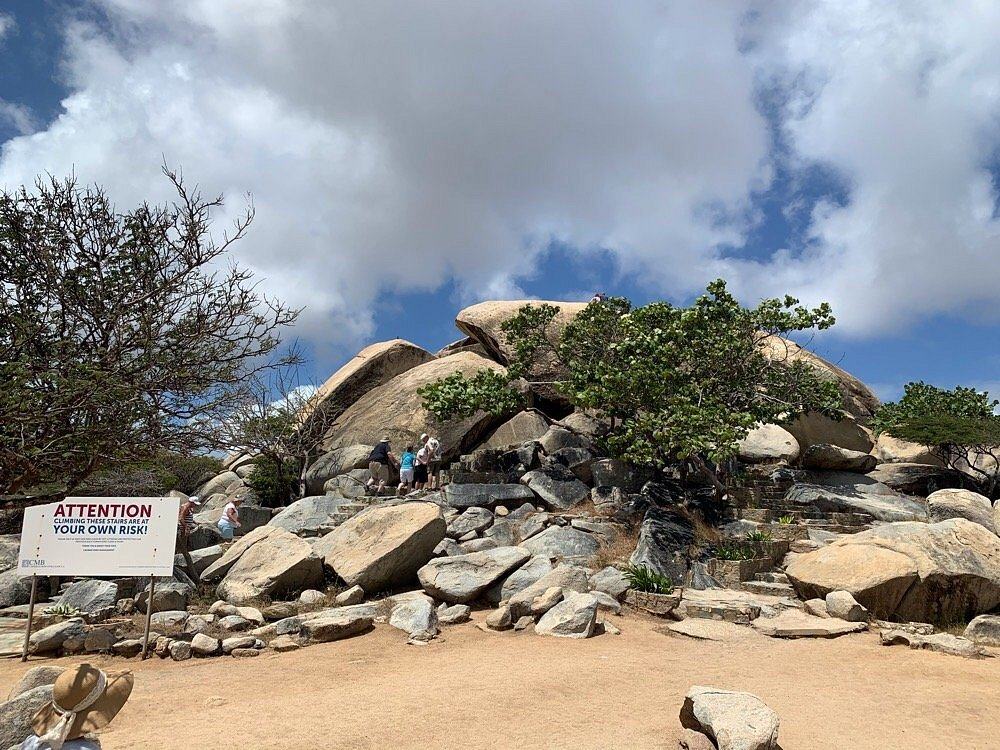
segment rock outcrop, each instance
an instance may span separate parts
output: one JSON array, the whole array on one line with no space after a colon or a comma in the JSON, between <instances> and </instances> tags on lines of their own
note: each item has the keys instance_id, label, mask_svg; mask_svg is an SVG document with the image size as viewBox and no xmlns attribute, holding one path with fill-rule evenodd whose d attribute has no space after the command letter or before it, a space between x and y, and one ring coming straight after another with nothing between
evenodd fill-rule
<instances>
[{"instance_id":1,"label":"rock outcrop","mask_svg":"<svg viewBox=\"0 0 1000 750\"><path fill-rule=\"evenodd\" d=\"M841 512L862 512L882 521L925 520L926 509L923 503L914 498L903 495L875 480L872 476L846 472L818 472L803 472L798 481L786 492L785 501L806 506L814 506L824 511Z\"/></svg>"},{"instance_id":2,"label":"rock outcrop","mask_svg":"<svg viewBox=\"0 0 1000 750\"><path fill-rule=\"evenodd\" d=\"M683 727L704 733L714 741L719 750L774 750L778 747L779 717L760 698L748 693L728 691L710 687L694 686L688 692L680 713L680 720Z\"/></svg>"},{"instance_id":3,"label":"rock outcrop","mask_svg":"<svg viewBox=\"0 0 1000 750\"><path fill-rule=\"evenodd\" d=\"M263 596L274 598L293 593L297 593L303 589L321 587L323 583L323 573L321 560L308 542L282 529L277 528L277 532L249 547L229 570L217 588L217 596L232 604L245 604Z\"/></svg>"},{"instance_id":4,"label":"rock outcrop","mask_svg":"<svg viewBox=\"0 0 1000 750\"><path fill-rule=\"evenodd\" d=\"M540 439L546 433L550 426L548 421L541 413L534 411L522 411L496 429L482 445L483 448L502 448L516 446L526 442Z\"/></svg>"},{"instance_id":5,"label":"rock outcrop","mask_svg":"<svg viewBox=\"0 0 1000 750\"><path fill-rule=\"evenodd\" d=\"M459 371L469 377L485 368L500 372L505 369L497 363L471 352L464 351L456 354L426 362L408 370L366 393L348 407L337 419L325 436L324 447L328 450L359 444L374 445L385 435L389 437L394 450L398 452L407 445L416 445L420 434L429 430L439 438L444 456L452 458L474 447L495 425L497 420L490 415L480 412L472 416L438 424L433 416L422 407L422 399L417 389Z\"/></svg>"},{"instance_id":6,"label":"rock outcrop","mask_svg":"<svg viewBox=\"0 0 1000 750\"><path fill-rule=\"evenodd\" d=\"M391 506L371 508L350 519L320 540L314 547L315 552L323 558L324 565L351 586L356 585L369 592L376 592L410 580L423 565L432 557L434 548L446 535L446 523L439 508L431 503L414 502Z\"/></svg>"},{"instance_id":7,"label":"rock outcrop","mask_svg":"<svg viewBox=\"0 0 1000 750\"><path fill-rule=\"evenodd\" d=\"M796 555L786 567L786 573L800 598L807 600L838 590L848 591L877 618L942 624L971 618L1000 606L1000 538L980 525L962 518L933 523L905 522L886 524L858 534L844 536L813 552Z\"/></svg>"},{"instance_id":8,"label":"rock outcrop","mask_svg":"<svg viewBox=\"0 0 1000 750\"><path fill-rule=\"evenodd\" d=\"M786 363L801 361L810 366L824 380L836 382L842 396L845 410L853 417L866 424L880 405L880 401L864 383L849 373L790 340L775 336L771 336L763 342L762 348L765 354L774 361ZM841 446L851 448L854 446Z\"/></svg>"},{"instance_id":9,"label":"rock outcrop","mask_svg":"<svg viewBox=\"0 0 1000 750\"><path fill-rule=\"evenodd\" d=\"M488 301L473 305L460 311L456 318L456 325L461 331L474 339L485 348L493 358L505 365L510 361L514 353L501 328L502 324L514 316L525 305L536 307L546 304L558 307L559 312L547 331L553 344L557 343L559 336L576 315L586 307L586 303L530 300ZM530 372L530 380L547 383L563 377L565 373L551 352L545 351ZM562 404L566 403L565 399L552 385L533 386L534 391L544 400Z\"/></svg>"},{"instance_id":10,"label":"rock outcrop","mask_svg":"<svg viewBox=\"0 0 1000 750\"><path fill-rule=\"evenodd\" d=\"M388 382L397 376L415 367L434 359L434 355L420 347L402 339L395 339L369 345L327 379L319 388L309 403L309 413L321 407L325 419L334 419L371 390Z\"/></svg>"},{"instance_id":11,"label":"rock outcrop","mask_svg":"<svg viewBox=\"0 0 1000 750\"><path fill-rule=\"evenodd\" d=\"M988 498L971 490L959 489L943 489L930 494L927 498L929 517L931 521L940 521L952 518L963 518L979 524L996 533L992 503Z\"/></svg>"},{"instance_id":12,"label":"rock outcrop","mask_svg":"<svg viewBox=\"0 0 1000 750\"><path fill-rule=\"evenodd\" d=\"M312 495L323 494L325 485L329 480L357 469L368 469L368 458L374 446L358 444L360 445L350 445L327 452L318 458L305 472L306 492Z\"/></svg>"},{"instance_id":13,"label":"rock outcrop","mask_svg":"<svg viewBox=\"0 0 1000 750\"><path fill-rule=\"evenodd\" d=\"M739 444L738 455L741 460L748 463L754 463L784 461L790 463L795 461L799 457L800 449L798 442L790 432L779 425L769 424L763 424L753 429Z\"/></svg>"},{"instance_id":14,"label":"rock outcrop","mask_svg":"<svg viewBox=\"0 0 1000 750\"><path fill-rule=\"evenodd\" d=\"M500 547L491 550L435 559L430 561L418 571L418 578L424 590L435 599L451 603L467 603L475 600L497 581L525 563L532 556L529 551L521 547Z\"/></svg>"},{"instance_id":15,"label":"rock outcrop","mask_svg":"<svg viewBox=\"0 0 1000 750\"><path fill-rule=\"evenodd\" d=\"M845 413L839 421L817 412L810 412L796 416L784 428L793 435L803 451L816 444L828 444L865 453L870 452L874 444L872 434L851 415Z\"/></svg>"}]
</instances>

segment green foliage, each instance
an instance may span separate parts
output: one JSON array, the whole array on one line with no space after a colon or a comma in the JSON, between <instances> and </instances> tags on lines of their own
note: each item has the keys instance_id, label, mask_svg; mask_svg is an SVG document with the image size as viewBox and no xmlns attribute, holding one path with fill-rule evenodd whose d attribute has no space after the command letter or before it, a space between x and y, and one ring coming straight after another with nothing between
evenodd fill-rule
<instances>
[{"instance_id":1,"label":"green foliage","mask_svg":"<svg viewBox=\"0 0 1000 750\"><path fill-rule=\"evenodd\" d=\"M644 566L638 565L629 565L623 571L630 588L643 592L661 594L669 594L673 592L674 586L672 579L668 576L664 576Z\"/></svg>"},{"instance_id":2,"label":"green foliage","mask_svg":"<svg viewBox=\"0 0 1000 750\"><path fill-rule=\"evenodd\" d=\"M781 525L791 525L795 522L795 517L791 515L784 515L778 518L778 523Z\"/></svg>"},{"instance_id":3,"label":"green foliage","mask_svg":"<svg viewBox=\"0 0 1000 750\"><path fill-rule=\"evenodd\" d=\"M43 614L52 616L73 617L79 616L83 613L77 608L73 606L64 604L55 604L44 609Z\"/></svg>"},{"instance_id":4,"label":"green foliage","mask_svg":"<svg viewBox=\"0 0 1000 750\"><path fill-rule=\"evenodd\" d=\"M769 532L762 530L755 530L753 531L747 532L745 538L748 543L759 545L769 543L774 539Z\"/></svg>"},{"instance_id":5,"label":"green foliage","mask_svg":"<svg viewBox=\"0 0 1000 750\"><path fill-rule=\"evenodd\" d=\"M263 507L282 507L295 500L298 495L297 479L298 475L297 467L294 463L261 458L255 462L254 469L248 476L245 481Z\"/></svg>"},{"instance_id":6,"label":"green foliage","mask_svg":"<svg viewBox=\"0 0 1000 750\"><path fill-rule=\"evenodd\" d=\"M612 455L630 462L661 467L690 458L706 473L706 461L720 464L735 455L739 443L757 423L780 422L809 409L836 416L842 402L836 383L822 378L800 359L781 361L767 350L789 332L828 328L835 322L828 304L809 310L790 297L763 301L754 308L743 308L720 280L708 285L707 292L688 308L658 302L634 309L626 299L614 298L587 305L563 331L553 352L569 374L557 386L576 407L597 409L612 422L605 447ZM530 360L548 346L556 308L524 306L503 328L508 342L517 353L508 376L481 373L469 380L456 373L421 390L425 407L440 419L467 415L483 408L497 415L519 405L522 397L509 384L530 371Z\"/></svg>"},{"instance_id":7,"label":"green foliage","mask_svg":"<svg viewBox=\"0 0 1000 750\"><path fill-rule=\"evenodd\" d=\"M727 541L714 546L711 551L711 556L721 560L732 561L739 561L756 559L758 550L754 544L737 541Z\"/></svg>"},{"instance_id":8,"label":"green foliage","mask_svg":"<svg viewBox=\"0 0 1000 750\"><path fill-rule=\"evenodd\" d=\"M904 386L904 395L898 402L885 404L878 409L873 419L873 425L877 432L925 445L950 468L974 472L990 495L996 490L996 479L992 472L982 466L984 459L991 459L994 467L1000 455L1000 417L995 412L1000 402L991 398L987 392L959 386L951 390L943 389L921 382L912 382Z\"/></svg>"},{"instance_id":9,"label":"green foliage","mask_svg":"<svg viewBox=\"0 0 1000 750\"><path fill-rule=\"evenodd\" d=\"M501 324L501 329L508 343L513 345L514 353L508 364L508 372L511 379L526 377L532 364L541 351L552 348L549 327L559 311L558 307L547 304L525 305L513 316Z\"/></svg>"},{"instance_id":10,"label":"green foliage","mask_svg":"<svg viewBox=\"0 0 1000 750\"><path fill-rule=\"evenodd\" d=\"M102 497L143 496L161 496L172 490L177 490L190 495L205 481L221 471L221 462L212 456L190 456L167 451L162 451L148 460L118 463L89 475L79 485L75 491L82 496Z\"/></svg>"},{"instance_id":11,"label":"green foliage","mask_svg":"<svg viewBox=\"0 0 1000 750\"><path fill-rule=\"evenodd\" d=\"M234 215L228 233L213 239L211 216L222 208L222 198L208 199L184 187L180 175L163 170L177 192L174 200L158 206L145 203L120 211L100 187L80 187L74 179L40 178L32 188L0 190L0 399L0 495L27 495L30 502L73 492L92 473L139 460L154 459L161 450L193 454L216 448L213 432L227 411L245 399L247 383L256 375L297 359L296 355L279 356L280 333L297 319L298 311L262 295L251 271L221 262L229 247L244 236L254 218L252 205L242 216Z\"/></svg>"},{"instance_id":12,"label":"green foliage","mask_svg":"<svg viewBox=\"0 0 1000 750\"><path fill-rule=\"evenodd\" d=\"M433 383L428 384L418 389L424 407L439 419L462 418L468 417L481 410L497 416L505 415L524 407L524 395L510 387L511 376L493 370L483 369L470 378L466 378L461 372L455 372Z\"/></svg>"}]
</instances>

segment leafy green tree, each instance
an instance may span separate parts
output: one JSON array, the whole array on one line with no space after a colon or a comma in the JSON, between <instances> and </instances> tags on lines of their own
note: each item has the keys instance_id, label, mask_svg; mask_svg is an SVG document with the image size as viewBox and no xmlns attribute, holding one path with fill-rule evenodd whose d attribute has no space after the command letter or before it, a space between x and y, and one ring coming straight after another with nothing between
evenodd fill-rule
<instances>
[{"instance_id":1,"label":"leafy green tree","mask_svg":"<svg viewBox=\"0 0 1000 750\"><path fill-rule=\"evenodd\" d=\"M140 461L167 450L192 455L214 447L212 431L221 417L245 398L247 383L273 366L296 360L295 354L278 358L281 331L295 320L298 312L261 294L251 271L222 263L232 244L243 238L253 218L252 205L221 238L212 235L212 215L223 203L187 189L177 174L164 170L176 190L176 201L158 207L146 204L121 212L99 187L79 187L73 178L39 180L33 188L0 193L0 401L0 496L25 495L36 500L72 492L89 474L120 463Z\"/></svg>"},{"instance_id":2,"label":"leafy green tree","mask_svg":"<svg viewBox=\"0 0 1000 750\"><path fill-rule=\"evenodd\" d=\"M927 446L947 466L973 476L991 498L997 491L997 472L1000 465L1000 417L995 413L1000 401L990 398L987 392L959 386L951 390L943 389L921 382L910 382L904 388L904 395L898 402L885 404L874 414L873 425L876 431Z\"/></svg>"},{"instance_id":3,"label":"leafy green tree","mask_svg":"<svg viewBox=\"0 0 1000 750\"><path fill-rule=\"evenodd\" d=\"M753 308L745 308L727 291L725 281L717 280L688 308L660 301L636 308L620 297L590 304L558 335L550 329L559 309L550 305L526 306L501 327L514 352L507 375L479 373L468 379L457 373L421 389L424 406L441 420L482 409L500 415L524 402L525 382L537 357L555 356L567 374L556 386L575 406L597 410L611 421L605 444L611 454L631 462L659 467L689 461L723 493L724 487L720 466L736 454L739 443L757 423L780 423L803 411L815 410L837 417L842 403L836 383L823 379L801 359L781 359L767 353L773 337L793 332L829 328L835 321L828 304L809 310L792 297L765 300Z\"/></svg>"}]
</instances>

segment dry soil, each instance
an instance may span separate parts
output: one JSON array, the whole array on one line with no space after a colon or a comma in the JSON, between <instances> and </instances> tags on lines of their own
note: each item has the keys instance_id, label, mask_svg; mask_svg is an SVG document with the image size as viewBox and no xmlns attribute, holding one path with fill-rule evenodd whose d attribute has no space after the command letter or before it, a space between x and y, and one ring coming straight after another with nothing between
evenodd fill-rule
<instances>
[{"instance_id":1,"label":"dry soil","mask_svg":"<svg viewBox=\"0 0 1000 750\"><path fill-rule=\"evenodd\" d=\"M471 623L446 629L439 640L424 647L405 645L405 635L387 626L354 639L250 659L217 658L177 663L152 658L148 662L95 659L104 669L131 668L137 676L133 698L101 736L105 750L150 749L332 750L456 748L675 749L679 710L688 687L699 684L753 692L779 713L784 750L938 750L943 747L983 750L1000 748L1000 659L977 661L880 645L875 635L866 633L833 640L788 641L769 639L748 629L735 630L722 643L662 634L663 622L630 617L612 619L624 632L580 641L540 637L530 633L485 634ZM4 695L25 669L17 660L0 662L0 695ZM57 660L67 666L83 659Z\"/></svg>"}]
</instances>

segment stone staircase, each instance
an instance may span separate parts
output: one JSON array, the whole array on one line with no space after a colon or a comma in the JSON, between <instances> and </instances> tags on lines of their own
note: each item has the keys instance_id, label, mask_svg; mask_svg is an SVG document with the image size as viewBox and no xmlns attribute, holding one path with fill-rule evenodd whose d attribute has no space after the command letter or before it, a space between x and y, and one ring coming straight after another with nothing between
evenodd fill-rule
<instances>
[{"instance_id":1,"label":"stone staircase","mask_svg":"<svg viewBox=\"0 0 1000 750\"><path fill-rule=\"evenodd\" d=\"M780 523L782 519L790 519L793 524L834 533L855 533L869 529L874 519L868 514L860 512L844 512L824 510L816 506L789 501L784 498L792 485L792 480L777 480L770 477L753 477L729 491L730 503L726 515L727 520L747 520L759 523Z\"/></svg>"}]
</instances>

